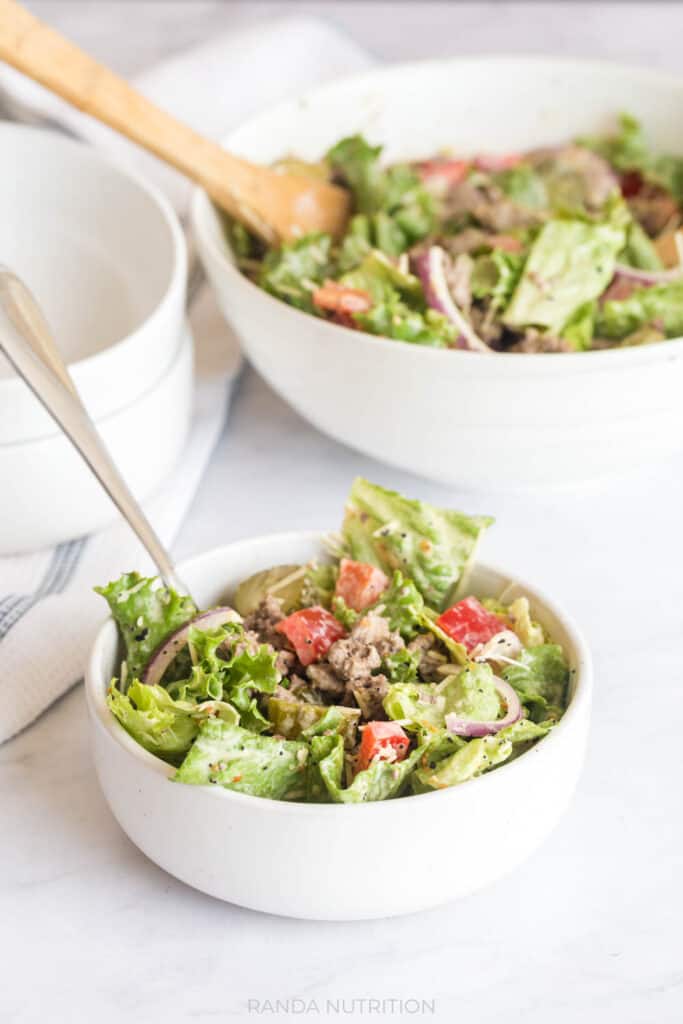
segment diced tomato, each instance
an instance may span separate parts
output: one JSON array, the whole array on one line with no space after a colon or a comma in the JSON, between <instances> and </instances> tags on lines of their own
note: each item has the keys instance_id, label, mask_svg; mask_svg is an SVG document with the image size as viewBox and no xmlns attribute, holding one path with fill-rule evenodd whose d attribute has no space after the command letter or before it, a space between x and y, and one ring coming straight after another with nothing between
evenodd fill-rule
<instances>
[{"instance_id":1,"label":"diced tomato","mask_svg":"<svg viewBox=\"0 0 683 1024\"><path fill-rule=\"evenodd\" d=\"M638 194L642 189L644 181L642 174L638 171L630 171L621 175L620 182L621 191L624 198L630 198Z\"/></svg>"},{"instance_id":2,"label":"diced tomato","mask_svg":"<svg viewBox=\"0 0 683 1024\"><path fill-rule=\"evenodd\" d=\"M347 314L368 312L372 307L372 299L369 293L360 289L351 288L331 280L326 280L323 285L315 290L312 297L313 304L319 309L336 314Z\"/></svg>"},{"instance_id":3,"label":"diced tomato","mask_svg":"<svg viewBox=\"0 0 683 1024\"><path fill-rule=\"evenodd\" d=\"M494 173L509 169L517 165L521 162L522 158L521 154L512 153L510 154L481 154L476 156L474 160L474 165L476 169L483 172Z\"/></svg>"},{"instance_id":4,"label":"diced tomato","mask_svg":"<svg viewBox=\"0 0 683 1024\"><path fill-rule=\"evenodd\" d=\"M363 729L358 758L358 770L365 770L373 761L399 761L405 759L409 746L409 739L401 726L394 722L388 721L371 721Z\"/></svg>"},{"instance_id":5,"label":"diced tomato","mask_svg":"<svg viewBox=\"0 0 683 1024\"><path fill-rule=\"evenodd\" d=\"M322 607L314 606L293 613L279 622L275 628L286 637L296 653L302 665L307 666L323 657L335 641L345 636L346 632L341 624L332 614Z\"/></svg>"},{"instance_id":6,"label":"diced tomato","mask_svg":"<svg viewBox=\"0 0 683 1024\"><path fill-rule=\"evenodd\" d=\"M451 638L464 646L469 653L480 644L485 643L498 633L508 628L506 623L496 615L490 612L474 597L468 597L455 604L440 616L437 620L437 625Z\"/></svg>"},{"instance_id":7,"label":"diced tomato","mask_svg":"<svg viewBox=\"0 0 683 1024\"><path fill-rule=\"evenodd\" d=\"M446 187L455 186L464 180L470 168L470 162L458 159L438 158L425 161L418 165L418 173L423 183L443 182Z\"/></svg>"},{"instance_id":8,"label":"diced tomato","mask_svg":"<svg viewBox=\"0 0 683 1024\"><path fill-rule=\"evenodd\" d=\"M369 564L343 558L341 562L335 590L335 594L343 599L347 606L358 612L362 611L376 602L380 595L389 586L389 580L382 570Z\"/></svg>"}]
</instances>

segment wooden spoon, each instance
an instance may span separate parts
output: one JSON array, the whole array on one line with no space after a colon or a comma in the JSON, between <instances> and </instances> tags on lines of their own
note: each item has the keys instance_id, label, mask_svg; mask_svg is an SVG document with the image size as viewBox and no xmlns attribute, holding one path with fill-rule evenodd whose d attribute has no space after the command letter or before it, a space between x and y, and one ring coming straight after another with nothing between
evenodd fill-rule
<instances>
[{"instance_id":1,"label":"wooden spoon","mask_svg":"<svg viewBox=\"0 0 683 1024\"><path fill-rule=\"evenodd\" d=\"M30 13L14 0L0 0L0 58L85 112L152 152L204 188L218 205L270 244L294 239L312 231L328 232L337 238L343 231L348 217L349 197L344 190L326 182L253 164L228 152L155 106L122 79Z\"/></svg>"}]
</instances>

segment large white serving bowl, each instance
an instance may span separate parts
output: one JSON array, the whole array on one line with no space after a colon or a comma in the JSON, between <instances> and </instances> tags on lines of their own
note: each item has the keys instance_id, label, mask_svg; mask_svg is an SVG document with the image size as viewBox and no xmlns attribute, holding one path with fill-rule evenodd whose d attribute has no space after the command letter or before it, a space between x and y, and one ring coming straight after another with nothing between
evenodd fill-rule
<instances>
[{"instance_id":1,"label":"large white serving bowl","mask_svg":"<svg viewBox=\"0 0 683 1024\"><path fill-rule=\"evenodd\" d=\"M526 754L488 774L453 789L378 803L358 805L312 805L259 799L212 786L193 786L171 783L173 769L137 745L110 713L105 703L106 686L119 667L117 628L109 619L97 635L86 671L86 690L96 768L105 797L124 831L149 858L177 878L215 897L257 910L301 918L355 920L419 911L466 895L512 870L543 841L565 810L574 790L583 760L589 722L592 676L590 656L582 636L564 613L533 587L510 580L504 571L480 564L473 573L471 590L478 594L527 594L536 617L565 649L572 669L569 708L557 727ZM197 601L204 607L230 598L241 578L276 564L303 562L323 553L320 534L296 532L236 542L203 555L179 567ZM435 862L447 866L447 870L433 870Z\"/></svg>"},{"instance_id":2,"label":"large white serving bowl","mask_svg":"<svg viewBox=\"0 0 683 1024\"><path fill-rule=\"evenodd\" d=\"M0 444L0 480L3 484L0 505L0 554L14 554L56 544L103 527L117 517L117 510L80 456L62 434L53 434L12 444ZM124 407L97 418L95 424L113 459L137 499L142 500L154 493L171 471L181 455L190 426L193 397L193 337L186 327L174 344L172 362L146 391Z\"/></svg>"},{"instance_id":3,"label":"large white serving bowl","mask_svg":"<svg viewBox=\"0 0 683 1024\"><path fill-rule=\"evenodd\" d=\"M216 212L205 193L196 190L191 212L200 251L225 316L233 323L252 362L274 388L317 427L350 446L402 468L460 486L503 489L568 484L622 473L683 448L683 340L623 350L556 355L479 355L466 352L433 350L364 335L304 314L266 295L237 271ZM627 108L643 121L654 147L680 153L683 118L683 80L646 70L602 63L553 59L486 57L443 60L384 68L331 84L252 119L225 140L229 149L265 163L288 153L315 160L338 138L357 131L386 146L386 160L423 157L450 145L462 153L515 151L611 128L617 113Z\"/></svg>"}]
</instances>

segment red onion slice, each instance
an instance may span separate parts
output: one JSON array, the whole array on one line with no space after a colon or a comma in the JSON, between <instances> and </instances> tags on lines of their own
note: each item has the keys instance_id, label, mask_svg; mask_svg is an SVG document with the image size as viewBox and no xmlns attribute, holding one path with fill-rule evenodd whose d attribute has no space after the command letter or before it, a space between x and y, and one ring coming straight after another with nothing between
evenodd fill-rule
<instances>
[{"instance_id":1,"label":"red onion slice","mask_svg":"<svg viewBox=\"0 0 683 1024\"><path fill-rule=\"evenodd\" d=\"M423 286L427 303L432 308L441 313L457 328L458 334L455 345L459 348L491 354L492 350L480 339L454 301L449 289L445 274L445 264L446 252L439 246L431 246L414 260L415 271Z\"/></svg>"},{"instance_id":2,"label":"red onion slice","mask_svg":"<svg viewBox=\"0 0 683 1024\"><path fill-rule=\"evenodd\" d=\"M141 681L146 684L153 685L160 682L166 670L179 652L188 642L190 628L197 628L203 631L207 631L218 628L228 622L242 622L241 616L232 608L224 606L200 614L170 635L157 649L152 655L145 669L142 674Z\"/></svg>"},{"instance_id":3,"label":"red onion slice","mask_svg":"<svg viewBox=\"0 0 683 1024\"><path fill-rule=\"evenodd\" d=\"M445 720L448 731L457 735L470 738L476 738L495 734L518 721L522 715L522 707L518 696L510 684L496 676L495 681L496 689L506 706L506 713L503 718L493 721L478 721L461 717L454 712L447 714Z\"/></svg>"},{"instance_id":4,"label":"red onion slice","mask_svg":"<svg viewBox=\"0 0 683 1024\"><path fill-rule=\"evenodd\" d=\"M634 280L643 285L651 285L675 281L683 276L683 267L677 267L656 271L648 271L618 263L615 266L615 276L620 275L626 278Z\"/></svg>"},{"instance_id":5,"label":"red onion slice","mask_svg":"<svg viewBox=\"0 0 683 1024\"><path fill-rule=\"evenodd\" d=\"M636 290L643 287L651 287L655 285L674 282L683 278L683 268L679 267L660 271L647 271L622 264L616 264L613 279L599 300L601 305L608 301L616 300L621 301L627 298Z\"/></svg>"}]
</instances>

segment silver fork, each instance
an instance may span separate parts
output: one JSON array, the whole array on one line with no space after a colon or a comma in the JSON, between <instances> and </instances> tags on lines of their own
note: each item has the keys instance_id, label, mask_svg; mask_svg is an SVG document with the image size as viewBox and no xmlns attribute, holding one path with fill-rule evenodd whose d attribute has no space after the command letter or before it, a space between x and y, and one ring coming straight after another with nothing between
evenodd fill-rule
<instances>
[{"instance_id":1,"label":"silver fork","mask_svg":"<svg viewBox=\"0 0 683 1024\"><path fill-rule=\"evenodd\" d=\"M54 131L73 139L85 141L82 136L61 120L36 109L18 99L5 88L0 86L0 119L15 123ZM204 270L188 231L185 219L181 218L188 250L188 265L186 285L186 311L189 311L205 279Z\"/></svg>"}]
</instances>

